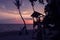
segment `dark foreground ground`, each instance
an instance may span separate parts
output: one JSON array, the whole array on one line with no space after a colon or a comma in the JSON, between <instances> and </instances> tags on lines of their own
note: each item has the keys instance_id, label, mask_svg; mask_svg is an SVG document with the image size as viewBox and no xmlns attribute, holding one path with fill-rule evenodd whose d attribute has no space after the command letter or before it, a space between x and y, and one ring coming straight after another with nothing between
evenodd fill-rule
<instances>
[{"instance_id":1,"label":"dark foreground ground","mask_svg":"<svg viewBox=\"0 0 60 40\"><path fill-rule=\"evenodd\" d=\"M9 32L4 32L0 33L0 40L32 40L32 33L31 35L32 32L30 30L29 34L22 33L20 36L19 32L21 31L13 31Z\"/></svg>"},{"instance_id":2,"label":"dark foreground ground","mask_svg":"<svg viewBox=\"0 0 60 40\"><path fill-rule=\"evenodd\" d=\"M25 34L25 33L23 30L21 35L18 33L21 31L14 31L4 32L0 32L0 40L34 40L36 39L32 39L32 32L33 34L32 30L28 30L28 34ZM47 40L52 40L50 38L59 33L57 32L59 31L50 29L45 29L45 33L44 34L46 35L42 35L46 37L44 38ZM36 31L35 35L35 37L37 33Z\"/></svg>"}]
</instances>

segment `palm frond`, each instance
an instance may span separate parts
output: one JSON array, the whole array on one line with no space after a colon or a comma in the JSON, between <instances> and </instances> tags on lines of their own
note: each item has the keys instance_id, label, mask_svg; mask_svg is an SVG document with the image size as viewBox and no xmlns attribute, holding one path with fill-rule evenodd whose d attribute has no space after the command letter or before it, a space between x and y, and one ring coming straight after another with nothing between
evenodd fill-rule
<instances>
[{"instance_id":1,"label":"palm frond","mask_svg":"<svg viewBox=\"0 0 60 40\"><path fill-rule=\"evenodd\" d=\"M32 6L34 6L34 2L38 1L36 0L28 0L30 1Z\"/></svg>"},{"instance_id":2,"label":"palm frond","mask_svg":"<svg viewBox=\"0 0 60 40\"><path fill-rule=\"evenodd\" d=\"M19 0L15 0L14 4L16 5L18 9L20 8L21 4Z\"/></svg>"},{"instance_id":3,"label":"palm frond","mask_svg":"<svg viewBox=\"0 0 60 40\"><path fill-rule=\"evenodd\" d=\"M30 0L30 2L34 2L35 1L36 2L38 0Z\"/></svg>"},{"instance_id":4,"label":"palm frond","mask_svg":"<svg viewBox=\"0 0 60 40\"><path fill-rule=\"evenodd\" d=\"M40 3L44 4L44 0L39 0L39 4Z\"/></svg>"}]
</instances>

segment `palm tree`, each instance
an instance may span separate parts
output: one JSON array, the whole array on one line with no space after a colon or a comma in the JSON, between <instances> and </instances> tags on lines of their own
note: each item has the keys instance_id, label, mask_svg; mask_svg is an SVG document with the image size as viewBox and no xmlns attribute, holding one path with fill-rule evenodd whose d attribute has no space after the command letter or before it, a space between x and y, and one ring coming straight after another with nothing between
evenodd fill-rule
<instances>
[{"instance_id":1,"label":"palm tree","mask_svg":"<svg viewBox=\"0 0 60 40\"><path fill-rule=\"evenodd\" d=\"M39 4L40 3L44 4L44 0L39 0Z\"/></svg>"},{"instance_id":2,"label":"palm tree","mask_svg":"<svg viewBox=\"0 0 60 40\"><path fill-rule=\"evenodd\" d=\"M29 0L31 3L33 10L34 11L35 11L34 8L34 2L38 1L36 0ZM44 4L44 0L39 0L39 4L40 3Z\"/></svg>"},{"instance_id":3,"label":"palm tree","mask_svg":"<svg viewBox=\"0 0 60 40\"><path fill-rule=\"evenodd\" d=\"M31 3L33 11L35 11L34 8L34 2L38 1L36 0L29 0Z\"/></svg>"},{"instance_id":4,"label":"palm tree","mask_svg":"<svg viewBox=\"0 0 60 40\"><path fill-rule=\"evenodd\" d=\"M15 0L14 4L15 4L19 12L19 14L21 17L24 23L24 26L22 30L25 29L26 29L26 24L24 18L22 16L20 9L22 1L23 0L18 1L20 0Z\"/></svg>"}]
</instances>

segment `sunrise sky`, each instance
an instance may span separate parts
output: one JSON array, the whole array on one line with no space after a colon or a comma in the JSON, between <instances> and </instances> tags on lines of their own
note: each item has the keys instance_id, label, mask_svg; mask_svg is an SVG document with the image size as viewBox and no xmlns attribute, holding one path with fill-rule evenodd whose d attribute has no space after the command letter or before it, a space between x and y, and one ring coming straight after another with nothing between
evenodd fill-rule
<instances>
[{"instance_id":1,"label":"sunrise sky","mask_svg":"<svg viewBox=\"0 0 60 40\"><path fill-rule=\"evenodd\" d=\"M16 7L13 2L15 0L0 0L0 24L23 24L23 22L19 15L18 11ZM31 15L33 12L31 5L29 1L30 0L22 0L23 2L22 1L21 11L22 15L25 20L26 24L32 24L32 19ZM38 1L35 3L35 9L36 11L44 14L44 6L46 5L39 4Z\"/></svg>"}]
</instances>

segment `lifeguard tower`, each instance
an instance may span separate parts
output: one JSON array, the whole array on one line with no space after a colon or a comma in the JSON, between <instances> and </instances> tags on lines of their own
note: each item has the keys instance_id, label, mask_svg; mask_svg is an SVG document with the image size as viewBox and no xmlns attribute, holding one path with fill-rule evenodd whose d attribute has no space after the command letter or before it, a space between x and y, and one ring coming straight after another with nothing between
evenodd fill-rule
<instances>
[{"instance_id":1,"label":"lifeguard tower","mask_svg":"<svg viewBox=\"0 0 60 40\"><path fill-rule=\"evenodd\" d=\"M44 15L38 12L34 11L32 15L31 16L33 19L33 29L36 30L34 29L37 25L38 28L41 20L40 19L40 17L41 17Z\"/></svg>"}]
</instances>

